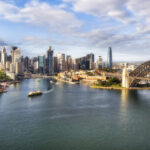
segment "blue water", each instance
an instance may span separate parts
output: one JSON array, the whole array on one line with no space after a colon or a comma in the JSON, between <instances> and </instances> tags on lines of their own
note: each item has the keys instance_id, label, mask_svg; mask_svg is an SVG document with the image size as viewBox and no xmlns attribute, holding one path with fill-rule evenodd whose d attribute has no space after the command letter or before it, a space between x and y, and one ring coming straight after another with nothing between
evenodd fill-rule
<instances>
[{"instance_id":1,"label":"blue water","mask_svg":"<svg viewBox=\"0 0 150 150\"><path fill-rule=\"evenodd\" d=\"M0 94L0 150L149 150L150 148L150 90L134 90L130 91L126 90L106 90L92 89L86 86L80 85L71 85L63 83L49 85L50 84L48 79L39 79L41 80L31 79L29 80L25 80L15 85L11 85L8 89L8 93ZM43 91L43 95L32 98L27 97L29 91L39 90Z\"/></svg>"}]
</instances>

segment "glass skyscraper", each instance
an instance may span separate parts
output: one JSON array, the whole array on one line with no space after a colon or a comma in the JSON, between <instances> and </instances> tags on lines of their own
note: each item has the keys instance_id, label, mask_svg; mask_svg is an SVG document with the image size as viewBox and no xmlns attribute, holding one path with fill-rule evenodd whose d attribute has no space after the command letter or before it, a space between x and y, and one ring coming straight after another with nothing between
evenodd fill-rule
<instances>
[{"instance_id":1,"label":"glass skyscraper","mask_svg":"<svg viewBox=\"0 0 150 150\"><path fill-rule=\"evenodd\" d=\"M53 74L54 70L53 65L53 51L51 47L49 47L49 49L47 51L47 59L46 66L48 75L49 74Z\"/></svg>"},{"instance_id":2,"label":"glass skyscraper","mask_svg":"<svg viewBox=\"0 0 150 150\"><path fill-rule=\"evenodd\" d=\"M44 69L45 59L44 55L40 55L42 56L38 56L38 70L39 74L44 74Z\"/></svg>"},{"instance_id":3,"label":"glass skyscraper","mask_svg":"<svg viewBox=\"0 0 150 150\"><path fill-rule=\"evenodd\" d=\"M108 48L107 61L107 68L111 69L113 64L112 61L112 48L110 47Z\"/></svg>"}]
</instances>

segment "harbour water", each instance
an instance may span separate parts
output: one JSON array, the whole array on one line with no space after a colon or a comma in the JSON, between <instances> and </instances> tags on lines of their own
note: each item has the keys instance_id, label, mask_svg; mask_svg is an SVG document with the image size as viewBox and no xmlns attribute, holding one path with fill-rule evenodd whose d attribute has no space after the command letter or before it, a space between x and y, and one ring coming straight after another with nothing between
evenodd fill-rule
<instances>
[{"instance_id":1,"label":"harbour water","mask_svg":"<svg viewBox=\"0 0 150 150\"><path fill-rule=\"evenodd\" d=\"M66 83L50 84L49 79L28 79L14 85L11 85L8 89L8 93L4 93L0 95L0 150L149 150L150 148L150 90L113 90L91 89L90 87L82 85L71 85ZM43 95L31 98L27 96L29 91L35 91L39 90L43 91Z\"/></svg>"}]
</instances>

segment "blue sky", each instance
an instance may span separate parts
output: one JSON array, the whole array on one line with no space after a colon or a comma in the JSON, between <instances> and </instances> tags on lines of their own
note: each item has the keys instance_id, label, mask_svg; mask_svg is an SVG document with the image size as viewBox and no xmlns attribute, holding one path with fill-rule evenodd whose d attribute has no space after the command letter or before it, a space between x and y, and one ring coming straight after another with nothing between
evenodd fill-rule
<instances>
[{"instance_id":1,"label":"blue sky","mask_svg":"<svg viewBox=\"0 0 150 150\"><path fill-rule=\"evenodd\" d=\"M93 51L97 57L102 55L105 61L106 59L108 46L111 46L113 50L113 57L115 61L134 61L149 60L150 53L149 49L150 45L150 25L149 27L150 19L150 1L146 0L75 0L0 0L0 46L9 45L16 45L22 49L23 55L35 56L46 53L49 45L51 45L55 51L55 55L58 52L62 52L67 54L71 54L73 58L82 56Z\"/></svg>"}]
</instances>

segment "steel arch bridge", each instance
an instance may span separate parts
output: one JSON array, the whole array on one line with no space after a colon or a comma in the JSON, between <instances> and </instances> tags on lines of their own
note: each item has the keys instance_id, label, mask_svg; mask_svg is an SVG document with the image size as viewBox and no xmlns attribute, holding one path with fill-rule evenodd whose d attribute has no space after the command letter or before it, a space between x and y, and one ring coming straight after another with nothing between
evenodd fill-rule
<instances>
[{"instance_id":1,"label":"steel arch bridge","mask_svg":"<svg viewBox=\"0 0 150 150\"><path fill-rule=\"evenodd\" d=\"M148 61L144 63L139 66L133 71L129 73L129 77L133 78L132 79L130 82L130 85L128 86L132 87L136 87L137 85L141 79L146 77L150 72L150 61Z\"/></svg>"}]
</instances>

